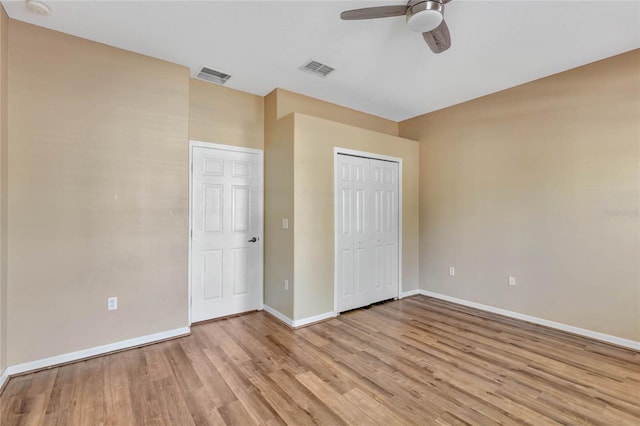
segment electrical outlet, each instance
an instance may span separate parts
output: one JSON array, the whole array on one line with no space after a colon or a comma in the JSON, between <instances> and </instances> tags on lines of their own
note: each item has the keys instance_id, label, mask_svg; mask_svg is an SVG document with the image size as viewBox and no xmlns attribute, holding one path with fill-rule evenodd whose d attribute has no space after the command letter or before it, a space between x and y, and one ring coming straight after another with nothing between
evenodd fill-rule
<instances>
[{"instance_id":1,"label":"electrical outlet","mask_svg":"<svg viewBox=\"0 0 640 426\"><path fill-rule=\"evenodd\" d=\"M284 281L284 289L287 290L289 289L289 282L286 278Z\"/></svg>"},{"instance_id":2,"label":"electrical outlet","mask_svg":"<svg viewBox=\"0 0 640 426\"><path fill-rule=\"evenodd\" d=\"M509 276L508 279L508 284L511 286L516 286L516 277L512 276Z\"/></svg>"},{"instance_id":3,"label":"electrical outlet","mask_svg":"<svg viewBox=\"0 0 640 426\"><path fill-rule=\"evenodd\" d=\"M117 310L118 303L117 298L118 297L110 297L108 298L107 309L110 310Z\"/></svg>"},{"instance_id":4,"label":"electrical outlet","mask_svg":"<svg viewBox=\"0 0 640 426\"><path fill-rule=\"evenodd\" d=\"M455 267L451 266L453 267L449 267L449 275L451 276L455 276Z\"/></svg>"},{"instance_id":5,"label":"electrical outlet","mask_svg":"<svg viewBox=\"0 0 640 426\"><path fill-rule=\"evenodd\" d=\"M287 229L289 228L289 224L288 219L282 219L282 229Z\"/></svg>"}]
</instances>

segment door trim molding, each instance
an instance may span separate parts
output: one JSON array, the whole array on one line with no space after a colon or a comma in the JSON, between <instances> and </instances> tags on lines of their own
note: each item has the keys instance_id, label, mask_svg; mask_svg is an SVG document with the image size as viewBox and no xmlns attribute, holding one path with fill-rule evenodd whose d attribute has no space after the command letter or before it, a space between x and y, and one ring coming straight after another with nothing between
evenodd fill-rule
<instances>
[{"instance_id":1,"label":"door trim molding","mask_svg":"<svg viewBox=\"0 0 640 426\"><path fill-rule=\"evenodd\" d=\"M8 368L5 368L0 374L0 396L4 390L5 386L10 378Z\"/></svg>"},{"instance_id":2,"label":"door trim molding","mask_svg":"<svg viewBox=\"0 0 640 426\"><path fill-rule=\"evenodd\" d=\"M189 139L189 167L188 190L188 231L187 235L188 243L188 298L187 302L188 306L188 325L191 326L192 322L192 284L191 280L192 258L192 198L193 164L193 148L198 147L224 151L239 152L255 154L258 156L260 168L260 177L258 198L260 215L258 228L261 237L264 241L264 151L259 149L249 148L204 141ZM264 305L264 242L260 253L260 267L259 274L261 281L259 292L258 310L262 310Z\"/></svg>"},{"instance_id":3,"label":"door trim molding","mask_svg":"<svg viewBox=\"0 0 640 426\"><path fill-rule=\"evenodd\" d=\"M338 240L336 237L336 232L338 228L338 216L336 210L337 203L336 203L338 179L338 155L341 154L380 160L394 162L398 164L398 285L396 298L401 298L402 293L402 257L403 237L402 233L403 221L403 194L402 190L403 172L403 162L402 158L338 147L334 147L333 199L334 205L334 281L333 289L334 295L334 306L333 304L334 315L338 316L338 293L337 289L338 279Z\"/></svg>"}]
</instances>

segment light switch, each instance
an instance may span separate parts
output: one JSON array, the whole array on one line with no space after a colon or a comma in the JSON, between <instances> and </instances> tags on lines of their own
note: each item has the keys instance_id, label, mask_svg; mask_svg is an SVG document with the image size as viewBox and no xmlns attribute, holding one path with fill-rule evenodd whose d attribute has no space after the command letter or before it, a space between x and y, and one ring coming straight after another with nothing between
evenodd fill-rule
<instances>
[{"instance_id":1,"label":"light switch","mask_svg":"<svg viewBox=\"0 0 640 426\"><path fill-rule=\"evenodd\" d=\"M288 219L282 219L282 229L288 229L289 227Z\"/></svg>"},{"instance_id":2,"label":"light switch","mask_svg":"<svg viewBox=\"0 0 640 426\"><path fill-rule=\"evenodd\" d=\"M117 310L118 306L118 302L117 297L108 297L107 305L107 309L110 310Z\"/></svg>"}]
</instances>

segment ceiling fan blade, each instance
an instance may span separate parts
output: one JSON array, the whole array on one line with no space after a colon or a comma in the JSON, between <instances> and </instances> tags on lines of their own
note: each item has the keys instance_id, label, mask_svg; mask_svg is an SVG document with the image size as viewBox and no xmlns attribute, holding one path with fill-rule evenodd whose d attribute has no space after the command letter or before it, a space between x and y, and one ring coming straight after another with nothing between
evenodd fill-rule
<instances>
[{"instance_id":1,"label":"ceiling fan blade","mask_svg":"<svg viewBox=\"0 0 640 426\"><path fill-rule=\"evenodd\" d=\"M439 26L432 31L423 33L423 37L426 42L432 51L437 54L442 52L448 49L451 45L451 40L449 30L444 20L443 20Z\"/></svg>"},{"instance_id":2,"label":"ceiling fan blade","mask_svg":"<svg viewBox=\"0 0 640 426\"><path fill-rule=\"evenodd\" d=\"M370 19L392 17L405 15L408 8L406 5L391 5L389 6L384 6L365 8L346 11L342 12L340 16L342 20L355 20Z\"/></svg>"}]
</instances>

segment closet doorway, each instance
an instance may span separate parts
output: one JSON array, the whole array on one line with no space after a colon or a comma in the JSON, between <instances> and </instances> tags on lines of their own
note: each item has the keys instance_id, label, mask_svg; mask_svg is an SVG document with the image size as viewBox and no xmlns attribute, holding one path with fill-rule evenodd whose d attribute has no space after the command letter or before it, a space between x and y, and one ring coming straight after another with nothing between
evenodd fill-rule
<instances>
[{"instance_id":1,"label":"closet doorway","mask_svg":"<svg viewBox=\"0 0 640 426\"><path fill-rule=\"evenodd\" d=\"M372 304L376 302L398 297L401 280L401 184L402 168L401 159L369 153L336 148L334 155L335 232L335 258L334 311L338 313Z\"/></svg>"}]
</instances>

